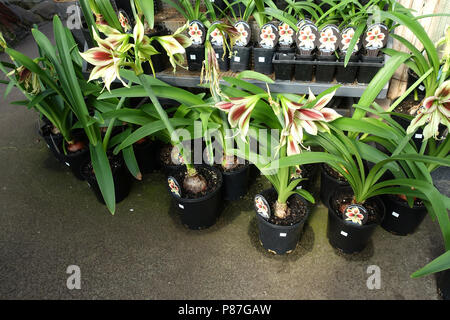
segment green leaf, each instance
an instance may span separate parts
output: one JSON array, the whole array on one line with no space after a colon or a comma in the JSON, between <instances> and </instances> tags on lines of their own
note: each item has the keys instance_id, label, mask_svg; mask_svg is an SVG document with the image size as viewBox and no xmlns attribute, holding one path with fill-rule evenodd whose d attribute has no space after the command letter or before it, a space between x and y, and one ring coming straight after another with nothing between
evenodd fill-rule
<instances>
[{"instance_id":1,"label":"green leaf","mask_svg":"<svg viewBox=\"0 0 450 320\"><path fill-rule=\"evenodd\" d=\"M135 155L133 148L133 146L132 145L127 147L122 150L123 157L126 165L131 174L138 180L142 180L142 174L140 171Z\"/></svg>"},{"instance_id":2,"label":"green leaf","mask_svg":"<svg viewBox=\"0 0 450 320\"><path fill-rule=\"evenodd\" d=\"M115 190L113 177L109 161L105 151L101 143L96 144L98 145L90 145L90 149L91 159L97 182L108 210L113 214L115 213Z\"/></svg>"},{"instance_id":3,"label":"green leaf","mask_svg":"<svg viewBox=\"0 0 450 320\"><path fill-rule=\"evenodd\" d=\"M416 278L420 277L434 273L450 269L450 251L448 251L443 254L429 263L425 266L411 275L412 278Z\"/></svg>"},{"instance_id":4,"label":"green leaf","mask_svg":"<svg viewBox=\"0 0 450 320\"><path fill-rule=\"evenodd\" d=\"M154 1L152 0L134 0L138 2L145 16L146 20L148 23L150 29L153 29L154 27Z\"/></svg>"}]
</instances>

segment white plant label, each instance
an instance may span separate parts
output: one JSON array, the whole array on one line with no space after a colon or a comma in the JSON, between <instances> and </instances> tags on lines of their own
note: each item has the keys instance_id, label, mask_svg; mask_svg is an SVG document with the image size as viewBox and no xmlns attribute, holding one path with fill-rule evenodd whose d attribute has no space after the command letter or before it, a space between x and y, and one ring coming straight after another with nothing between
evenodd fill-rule
<instances>
[{"instance_id":1,"label":"white plant label","mask_svg":"<svg viewBox=\"0 0 450 320\"><path fill-rule=\"evenodd\" d=\"M47 147L50 148L50 147L47 143Z\"/></svg>"},{"instance_id":2,"label":"white plant label","mask_svg":"<svg viewBox=\"0 0 450 320\"><path fill-rule=\"evenodd\" d=\"M234 61L236 62L240 62L240 57L236 57L238 56L234 57Z\"/></svg>"},{"instance_id":3,"label":"white plant label","mask_svg":"<svg viewBox=\"0 0 450 320\"><path fill-rule=\"evenodd\" d=\"M219 59L219 55L220 54L216 53L216 58Z\"/></svg>"},{"instance_id":4,"label":"white plant label","mask_svg":"<svg viewBox=\"0 0 450 320\"><path fill-rule=\"evenodd\" d=\"M397 212L393 211L392 213L392 217L393 216L397 218L399 217L399 214Z\"/></svg>"},{"instance_id":5,"label":"white plant label","mask_svg":"<svg viewBox=\"0 0 450 320\"><path fill-rule=\"evenodd\" d=\"M422 139L423 137L423 135L421 134L415 134L415 138L418 139Z\"/></svg>"},{"instance_id":6,"label":"white plant label","mask_svg":"<svg viewBox=\"0 0 450 320\"><path fill-rule=\"evenodd\" d=\"M297 186L296 188L297 190L302 189L302 186Z\"/></svg>"},{"instance_id":7,"label":"white plant label","mask_svg":"<svg viewBox=\"0 0 450 320\"><path fill-rule=\"evenodd\" d=\"M287 233L280 233L280 237L286 237L287 235Z\"/></svg>"},{"instance_id":8,"label":"white plant label","mask_svg":"<svg viewBox=\"0 0 450 320\"><path fill-rule=\"evenodd\" d=\"M191 54L190 57L191 60L196 60L196 55Z\"/></svg>"},{"instance_id":9,"label":"white plant label","mask_svg":"<svg viewBox=\"0 0 450 320\"><path fill-rule=\"evenodd\" d=\"M340 234L346 237L348 236L348 233L344 231L339 232L342 233Z\"/></svg>"},{"instance_id":10,"label":"white plant label","mask_svg":"<svg viewBox=\"0 0 450 320\"><path fill-rule=\"evenodd\" d=\"M184 205L180 204L178 204L179 208L184 209Z\"/></svg>"},{"instance_id":11,"label":"white plant label","mask_svg":"<svg viewBox=\"0 0 450 320\"><path fill-rule=\"evenodd\" d=\"M425 88L423 85L420 85L419 88L419 90L423 91Z\"/></svg>"},{"instance_id":12,"label":"white plant label","mask_svg":"<svg viewBox=\"0 0 450 320\"><path fill-rule=\"evenodd\" d=\"M69 167L70 167L70 164L67 162L64 163Z\"/></svg>"},{"instance_id":13,"label":"white plant label","mask_svg":"<svg viewBox=\"0 0 450 320\"><path fill-rule=\"evenodd\" d=\"M265 57L259 57L258 60L258 62L260 62L264 63L265 61Z\"/></svg>"}]
</instances>

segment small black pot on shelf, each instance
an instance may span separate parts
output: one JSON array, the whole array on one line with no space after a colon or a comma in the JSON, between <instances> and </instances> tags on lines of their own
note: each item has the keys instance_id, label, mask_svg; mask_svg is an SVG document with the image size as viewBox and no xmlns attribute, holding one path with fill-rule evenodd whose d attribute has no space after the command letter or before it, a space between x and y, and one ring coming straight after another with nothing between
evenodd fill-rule
<instances>
[{"instance_id":1,"label":"small black pot on shelf","mask_svg":"<svg viewBox=\"0 0 450 320\"><path fill-rule=\"evenodd\" d=\"M255 208L259 233L259 238L263 248L274 254L284 254L292 252L296 247L300 239L303 232L305 222L307 221L310 211L307 202L299 194L293 194L288 200L288 207L290 201L299 201L304 205L304 209L306 213L302 219L293 225L280 225L272 223L261 216L257 211L256 206ZM273 205L277 199L277 194L276 190L272 188L259 193L267 200L269 206Z\"/></svg>"},{"instance_id":2,"label":"small black pot on shelf","mask_svg":"<svg viewBox=\"0 0 450 320\"><path fill-rule=\"evenodd\" d=\"M230 58L228 52L224 50L225 49L221 46L222 47L214 47L214 49L218 63L220 71L228 71L230 68Z\"/></svg>"},{"instance_id":3,"label":"small black pot on shelf","mask_svg":"<svg viewBox=\"0 0 450 320\"><path fill-rule=\"evenodd\" d=\"M220 10L224 11L222 10L225 10L227 8L227 4L222 0L211 0L211 2L213 5L213 6L215 10L217 6Z\"/></svg>"},{"instance_id":4,"label":"small black pot on shelf","mask_svg":"<svg viewBox=\"0 0 450 320\"><path fill-rule=\"evenodd\" d=\"M155 152L156 153L158 149L156 142L150 139L143 139L143 141L139 141L135 143L133 147L136 159L140 170L142 174L152 173L157 168Z\"/></svg>"},{"instance_id":5,"label":"small black pot on shelf","mask_svg":"<svg viewBox=\"0 0 450 320\"><path fill-rule=\"evenodd\" d=\"M244 71L249 69L250 60L251 46L244 47L238 46L234 46L232 50L233 50L234 54L231 58L230 65L230 69L235 72L237 72Z\"/></svg>"},{"instance_id":6,"label":"small black pot on shelf","mask_svg":"<svg viewBox=\"0 0 450 320\"><path fill-rule=\"evenodd\" d=\"M301 61L313 61L314 59L314 55L296 55L296 61L298 61L295 65L295 71L294 76L295 80L302 81L312 81L314 70L314 65L310 64L302 64Z\"/></svg>"},{"instance_id":7,"label":"small black pot on shelf","mask_svg":"<svg viewBox=\"0 0 450 320\"><path fill-rule=\"evenodd\" d=\"M272 74L273 72L273 64L272 62L275 51L275 49L273 48L269 49L258 47L253 47L253 59L254 71L265 74Z\"/></svg>"},{"instance_id":8,"label":"small black pot on shelf","mask_svg":"<svg viewBox=\"0 0 450 320\"><path fill-rule=\"evenodd\" d=\"M115 197L116 203L123 201L129 194L131 189L133 177L132 177L127 168L122 157L120 156L109 156L113 178L115 191ZM99 187L97 180L93 171L91 162L87 160L82 167L82 173L84 178L88 183L89 186L93 191L95 195L100 203L105 204L104 200Z\"/></svg>"},{"instance_id":9,"label":"small black pot on shelf","mask_svg":"<svg viewBox=\"0 0 450 320\"><path fill-rule=\"evenodd\" d=\"M383 195L382 197L386 210L386 215L381 225L386 230L396 235L405 236L413 233L422 222L428 212L424 205L414 205L411 209L407 202L392 195Z\"/></svg>"},{"instance_id":10,"label":"small black pot on shelf","mask_svg":"<svg viewBox=\"0 0 450 320\"><path fill-rule=\"evenodd\" d=\"M278 53L295 53L296 50L295 47L291 46L279 46L277 50Z\"/></svg>"},{"instance_id":11,"label":"small black pot on shelf","mask_svg":"<svg viewBox=\"0 0 450 320\"><path fill-rule=\"evenodd\" d=\"M369 223L360 225L353 223L348 223L341 217L339 212L333 207L333 202L338 194L344 192L347 194L352 194L351 188L345 187L344 188L340 188L330 197L328 205L328 215L327 236L332 247L338 249L347 254L350 254L360 252L367 246L373 233L378 225L380 224L384 217L385 213L385 208L383 203L380 198L376 197L367 200L366 202L371 201L376 208L376 220Z\"/></svg>"},{"instance_id":12,"label":"small black pot on shelf","mask_svg":"<svg viewBox=\"0 0 450 320\"><path fill-rule=\"evenodd\" d=\"M410 69L408 69L408 73L407 86L408 88L412 86L419 78L415 72ZM423 100L425 97L426 93L425 88L422 81L422 83L417 86L415 90L417 93L419 100ZM414 90L410 95L413 96L414 94Z\"/></svg>"},{"instance_id":13,"label":"small black pot on shelf","mask_svg":"<svg viewBox=\"0 0 450 320\"><path fill-rule=\"evenodd\" d=\"M273 63L274 61L275 78L278 80L291 80L294 68L294 64L295 54L293 53L281 53L277 52L274 57Z\"/></svg>"},{"instance_id":14,"label":"small black pot on shelf","mask_svg":"<svg viewBox=\"0 0 450 320\"><path fill-rule=\"evenodd\" d=\"M356 78L358 71L359 66L346 66L348 67L341 66L337 66L336 75L336 81L340 83L353 83L356 79ZM359 61L359 57L356 55L352 55L350 58L349 62L354 63ZM345 56L340 56L339 61L340 62L344 62L345 60Z\"/></svg>"},{"instance_id":15,"label":"small black pot on shelf","mask_svg":"<svg viewBox=\"0 0 450 320\"><path fill-rule=\"evenodd\" d=\"M380 66L367 66L361 65L359 69L357 77L357 81L360 83L369 83L377 73L383 66L384 60L384 56L381 52L378 56L368 56L362 55L361 58L361 62L364 62L380 64Z\"/></svg>"},{"instance_id":16,"label":"small black pot on shelf","mask_svg":"<svg viewBox=\"0 0 450 320\"><path fill-rule=\"evenodd\" d=\"M316 71L315 73L317 82L332 82L334 78L336 67L335 65L320 65L319 63L316 67ZM335 62L337 59L335 55L320 55L320 53L317 57L317 60L320 61Z\"/></svg>"},{"instance_id":17,"label":"small black pot on shelf","mask_svg":"<svg viewBox=\"0 0 450 320\"><path fill-rule=\"evenodd\" d=\"M205 58L205 49L204 45L192 45L185 49L186 50L186 54L188 66L188 70L191 71L201 71L203 62Z\"/></svg>"},{"instance_id":18,"label":"small black pot on shelf","mask_svg":"<svg viewBox=\"0 0 450 320\"><path fill-rule=\"evenodd\" d=\"M173 173L173 177L177 180L182 190L181 197L176 195L169 186L169 191L172 196L175 205L180 215L182 224L193 230L205 229L210 227L215 224L221 212L222 206L222 191L223 179L220 170L214 167L203 165L196 165L195 168L210 184L208 192L206 195L196 198L189 198L184 196L184 191L182 186L184 177L186 173L186 166L181 166Z\"/></svg>"}]
</instances>

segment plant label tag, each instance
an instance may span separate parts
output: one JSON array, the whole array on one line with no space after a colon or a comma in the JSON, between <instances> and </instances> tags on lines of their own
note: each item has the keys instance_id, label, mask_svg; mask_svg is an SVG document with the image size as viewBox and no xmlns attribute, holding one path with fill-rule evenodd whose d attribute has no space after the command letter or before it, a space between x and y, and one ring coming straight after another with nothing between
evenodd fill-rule
<instances>
[{"instance_id":1,"label":"plant label tag","mask_svg":"<svg viewBox=\"0 0 450 320\"><path fill-rule=\"evenodd\" d=\"M397 218L399 217L399 214L397 212L393 211L392 213L392 217L393 216Z\"/></svg>"},{"instance_id":2,"label":"plant label tag","mask_svg":"<svg viewBox=\"0 0 450 320\"><path fill-rule=\"evenodd\" d=\"M425 87L422 85L420 85L419 88L419 90L423 91L424 89L425 91Z\"/></svg>"},{"instance_id":3,"label":"plant label tag","mask_svg":"<svg viewBox=\"0 0 450 320\"><path fill-rule=\"evenodd\" d=\"M67 162L65 162L66 166L70 167L70 164Z\"/></svg>"},{"instance_id":4,"label":"plant label tag","mask_svg":"<svg viewBox=\"0 0 450 320\"><path fill-rule=\"evenodd\" d=\"M368 218L368 212L363 206L356 204L350 204L345 208L344 217L344 222L350 224L355 225L363 225L367 222Z\"/></svg>"},{"instance_id":5,"label":"plant label tag","mask_svg":"<svg viewBox=\"0 0 450 320\"><path fill-rule=\"evenodd\" d=\"M264 197L263 195L257 194L254 199L254 206L257 213L258 214L262 216L265 220L268 220L270 218L271 214L271 210L269 205L267 201Z\"/></svg>"},{"instance_id":6,"label":"plant label tag","mask_svg":"<svg viewBox=\"0 0 450 320\"><path fill-rule=\"evenodd\" d=\"M260 28L259 39L259 43L262 48L269 49L275 48L278 43L279 36L278 29L275 25L271 23L266 23L268 24L263 25L261 29Z\"/></svg>"},{"instance_id":7,"label":"plant label tag","mask_svg":"<svg viewBox=\"0 0 450 320\"><path fill-rule=\"evenodd\" d=\"M192 54L190 56L191 61L192 60L196 60L196 55Z\"/></svg>"},{"instance_id":8,"label":"plant label tag","mask_svg":"<svg viewBox=\"0 0 450 320\"><path fill-rule=\"evenodd\" d=\"M287 233L280 233L280 237L286 237L287 235Z\"/></svg>"},{"instance_id":9,"label":"plant label tag","mask_svg":"<svg viewBox=\"0 0 450 320\"><path fill-rule=\"evenodd\" d=\"M179 198L181 198L181 188L179 184L175 178L171 176L169 176L167 180L168 182L169 191L176 197Z\"/></svg>"},{"instance_id":10,"label":"plant label tag","mask_svg":"<svg viewBox=\"0 0 450 320\"><path fill-rule=\"evenodd\" d=\"M348 236L348 233L344 231L341 231L340 234L346 237Z\"/></svg>"},{"instance_id":11,"label":"plant label tag","mask_svg":"<svg viewBox=\"0 0 450 320\"><path fill-rule=\"evenodd\" d=\"M317 27L313 23L309 21L301 20L300 25L296 35L296 43L299 50L303 52L307 52L309 54L313 50L319 45L319 35Z\"/></svg>"},{"instance_id":12,"label":"plant label tag","mask_svg":"<svg viewBox=\"0 0 450 320\"><path fill-rule=\"evenodd\" d=\"M338 47L338 43L339 45L341 35L338 28L334 25L328 25L324 27L321 29L320 34L318 49L320 50L322 54L332 54Z\"/></svg>"},{"instance_id":13,"label":"plant label tag","mask_svg":"<svg viewBox=\"0 0 450 320\"><path fill-rule=\"evenodd\" d=\"M184 209L184 205L180 204L178 204L179 208Z\"/></svg>"},{"instance_id":14,"label":"plant label tag","mask_svg":"<svg viewBox=\"0 0 450 320\"><path fill-rule=\"evenodd\" d=\"M302 189L302 186L298 186L297 185L296 190Z\"/></svg>"},{"instance_id":15,"label":"plant label tag","mask_svg":"<svg viewBox=\"0 0 450 320\"><path fill-rule=\"evenodd\" d=\"M219 59L219 55L220 54L216 53L216 58Z\"/></svg>"},{"instance_id":16,"label":"plant label tag","mask_svg":"<svg viewBox=\"0 0 450 320\"><path fill-rule=\"evenodd\" d=\"M422 139L423 137L423 135L418 133L419 134L415 134L415 138L418 139Z\"/></svg>"},{"instance_id":17,"label":"plant label tag","mask_svg":"<svg viewBox=\"0 0 450 320\"><path fill-rule=\"evenodd\" d=\"M234 58L235 63L236 62L240 62L240 57L236 56Z\"/></svg>"},{"instance_id":18,"label":"plant label tag","mask_svg":"<svg viewBox=\"0 0 450 320\"><path fill-rule=\"evenodd\" d=\"M251 28L249 24L245 21L240 20L234 24L234 26L239 33L239 36L234 44L239 47L244 47L248 45L251 39Z\"/></svg>"},{"instance_id":19,"label":"plant label tag","mask_svg":"<svg viewBox=\"0 0 450 320\"><path fill-rule=\"evenodd\" d=\"M190 39L194 45L201 45L205 42L206 34L206 29L202 22L198 20L194 20L190 22L188 29L188 35Z\"/></svg>"},{"instance_id":20,"label":"plant label tag","mask_svg":"<svg viewBox=\"0 0 450 320\"><path fill-rule=\"evenodd\" d=\"M47 143L47 146L50 150L50 147Z\"/></svg>"},{"instance_id":21,"label":"plant label tag","mask_svg":"<svg viewBox=\"0 0 450 320\"><path fill-rule=\"evenodd\" d=\"M258 62L264 63L265 61L265 57L259 57L258 60Z\"/></svg>"}]
</instances>

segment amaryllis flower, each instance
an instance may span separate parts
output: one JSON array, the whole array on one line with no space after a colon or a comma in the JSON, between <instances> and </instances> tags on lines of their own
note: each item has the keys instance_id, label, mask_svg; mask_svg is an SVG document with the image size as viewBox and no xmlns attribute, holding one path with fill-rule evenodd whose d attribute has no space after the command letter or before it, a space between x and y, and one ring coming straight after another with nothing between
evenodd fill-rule
<instances>
[{"instance_id":1,"label":"amaryllis flower","mask_svg":"<svg viewBox=\"0 0 450 320\"><path fill-rule=\"evenodd\" d=\"M315 96L310 92L307 102L294 102L284 97L280 97L280 101L282 106L285 123L284 124L284 131L283 135L287 137L288 148L287 149L287 155L293 155L301 152L300 145L302 145L303 137L303 130L312 135L316 135L318 131L329 131L329 129L325 122L330 122L341 116L336 111L330 108L325 108L334 95L335 91L323 96L311 107L306 107L316 100ZM287 139L283 138L282 144L284 144Z\"/></svg>"},{"instance_id":2,"label":"amaryllis flower","mask_svg":"<svg viewBox=\"0 0 450 320\"><path fill-rule=\"evenodd\" d=\"M200 28L197 23L193 23L193 24L189 26L189 29L188 34L192 42L193 43L197 45L201 44L202 42L203 31Z\"/></svg>"},{"instance_id":3,"label":"amaryllis flower","mask_svg":"<svg viewBox=\"0 0 450 320\"><path fill-rule=\"evenodd\" d=\"M343 45L342 50L345 51L349 48L350 43L354 35L355 31L353 28L351 28L346 31L346 32L342 34L342 38L341 42ZM359 44L360 40L361 39L358 39L355 46L354 51L358 50L357 49L357 44Z\"/></svg>"},{"instance_id":4,"label":"amaryllis flower","mask_svg":"<svg viewBox=\"0 0 450 320\"><path fill-rule=\"evenodd\" d=\"M167 53L169 57L169 60L175 71L177 65L183 67L184 61L185 48L189 47L193 43L190 39L182 33L188 26L187 23L186 25L176 30L173 35L159 36L154 38L160 43Z\"/></svg>"},{"instance_id":5,"label":"amaryllis flower","mask_svg":"<svg viewBox=\"0 0 450 320\"><path fill-rule=\"evenodd\" d=\"M244 25L244 24L241 23L237 25L236 28L240 35L239 36L236 42L236 44L240 46L244 46L246 43L246 39L248 36L248 32Z\"/></svg>"},{"instance_id":6,"label":"amaryllis flower","mask_svg":"<svg viewBox=\"0 0 450 320\"><path fill-rule=\"evenodd\" d=\"M33 74L30 70L23 66L21 66L16 69L12 71L7 75L9 76L15 74L17 79L18 83L23 85L23 87L29 94L34 95L38 94L41 90L41 87L38 76L34 73Z\"/></svg>"},{"instance_id":7,"label":"amaryllis flower","mask_svg":"<svg viewBox=\"0 0 450 320\"><path fill-rule=\"evenodd\" d=\"M321 31L321 36L319 40L321 44L319 48L324 50L333 51L334 51L336 47L337 37L335 36L332 28L325 28L325 29Z\"/></svg>"},{"instance_id":8,"label":"amaryllis flower","mask_svg":"<svg viewBox=\"0 0 450 320\"><path fill-rule=\"evenodd\" d=\"M292 28L286 23L282 23L278 28L279 28L279 42L283 44L284 45L291 45L293 42L293 38L294 32Z\"/></svg>"},{"instance_id":9,"label":"amaryllis flower","mask_svg":"<svg viewBox=\"0 0 450 320\"><path fill-rule=\"evenodd\" d=\"M104 15L99 14L95 14L96 20L96 22L95 22L97 26L100 25L108 25L108 24L104 17L102 16Z\"/></svg>"},{"instance_id":10,"label":"amaryllis flower","mask_svg":"<svg viewBox=\"0 0 450 320\"><path fill-rule=\"evenodd\" d=\"M276 36L273 31L271 26L267 26L261 30L260 38L261 38L260 44L263 45L265 45L269 47L273 47L274 46L274 42L276 38Z\"/></svg>"},{"instance_id":11,"label":"amaryllis flower","mask_svg":"<svg viewBox=\"0 0 450 320\"><path fill-rule=\"evenodd\" d=\"M314 49L315 45L314 43L316 39L316 35L312 32L311 26L307 26L301 30L299 35L300 47L304 49L310 50Z\"/></svg>"},{"instance_id":12,"label":"amaryllis flower","mask_svg":"<svg viewBox=\"0 0 450 320\"><path fill-rule=\"evenodd\" d=\"M383 47L383 41L385 37L385 34L381 32L381 31L380 27L376 26L369 31L367 33L366 39L367 43L367 47L372 47L370 48L378 49Z\"/></svg>"},{"instance_id":13,"label":"amaryllis flower","mask_svg":"<svg viewBox=\"0 0 450 320\"><path fill-rule=\"evenodd\" d=\"M439 86L439 87L436 91L434 96L426 98L421 106L417 109L415 118L411 121L410 125L407 129L407 134L414 132L419 127L427 123L423 131L424 141L432 137L435 139L439 136L439 124L442 124L450 128L450 123L449 119L450 115L450 80L447 80Z\"/></svg>"},{"instance_id":14,"label":"amaryllis flower","mask_svg":"<svg viewBox=\"0 0 450 320\"><path fill-rule=\"evenodd\" d=\"M364 215L360 213L360 211L358 207L350 207L352 208L347 208L345 212L345 216L347 217L345 220L354 222L355 223L362 225L362 220L364 219Z\"/></svg>"},{"instance_id":15,"label":"amaryllis flower","mask_svg":"<svg viewBox=\"0 0 450 320\"><path fill-rule=\"evenodd\" d=\"M105 40L98 37L94 31L94 39L98 43L99 47L92 48L85 52L80 54L87 62L94 66L94 68L91 73L88 82L100 78L102 78L106 88L110 91L110 85L116 78L120 80L126 87L126 85L120 77L119 72L120 65L125 61L124 53L116 50L118 44L114 45L106 39Z\"/></svg>"},{"instance_id":16,"label":"amaryllis flower","mask_svg":"<svg viewBox=\"0 0 450 320\"><path fill-rule=\"evenodd\" d=\"M261 97L260 95L251 95L253 96L241 97L237 98L233 97L229 98L228 97L229 101L221 101L214 106L228 113L228 121L232 128L239 127L242 139L246 140L245 139L248 132L251 113Z\"/></svg>"}]
</instances>

